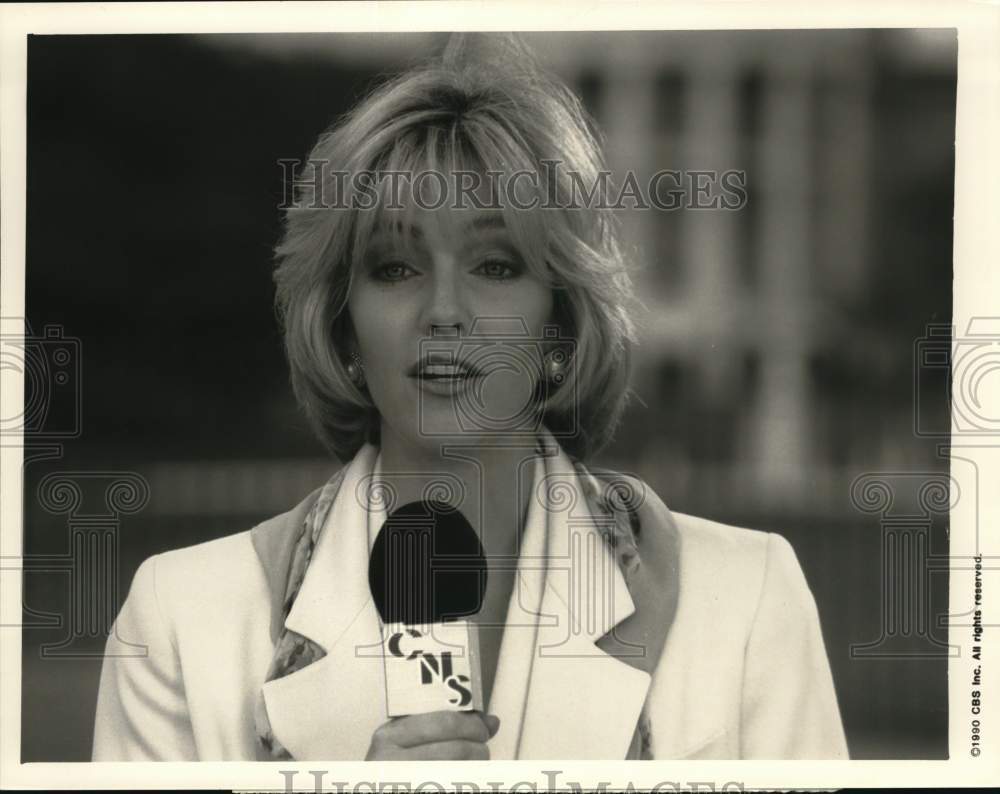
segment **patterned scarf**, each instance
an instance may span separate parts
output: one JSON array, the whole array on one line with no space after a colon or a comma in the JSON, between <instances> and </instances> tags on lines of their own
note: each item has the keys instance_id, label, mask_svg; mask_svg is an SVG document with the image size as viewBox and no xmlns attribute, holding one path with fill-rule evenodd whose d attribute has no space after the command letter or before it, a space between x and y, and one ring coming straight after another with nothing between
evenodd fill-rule
<instances>
[{"instance_id":1,"label":"patterned scarf","mask_svg":"<svg viewBox=\"0 0 1000 794\"><path fill-rule=\"evenodd\" d=\"M291 610L303 582L315 548L344 478L346 466L334 475L322 490L304 519L294 543L282 605L282 626L265 681L281 678L305 667L323 657L326 652L313 641L287 628L283 624ZM640 566L636 540L640 533L638 514L630 505L629 488L622 480L609 475L607 483L593 474L579 461L571 459L596 524L605 542L614 554L627 584ZM258 741L258 759L267 761L292 760L291 755L273 734L262 692L257 698L254 717ZM650 722L644 706L627 758L645 760L652 759Z\"/></svg>"}]
</instances>

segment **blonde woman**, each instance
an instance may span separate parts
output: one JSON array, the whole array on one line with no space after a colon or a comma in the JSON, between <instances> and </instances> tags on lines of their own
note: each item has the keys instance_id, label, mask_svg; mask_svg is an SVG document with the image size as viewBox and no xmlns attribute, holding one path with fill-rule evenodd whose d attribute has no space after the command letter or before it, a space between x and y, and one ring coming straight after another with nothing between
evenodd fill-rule
<instances>
[{"instance_id":1,"label":"blonde woman","mask_svg":"<svg viewBox=\"0 0 1000 794\"><path fill-rule=\"evenodd\" d=\"M590 469L587 462L613 435L626 401L634 297L612 212L585 197L604 167L600 147L577 98L563 83L539 69L515 39L454 37L442 57L383 84L319 139L277 251L277 296L295 393L321 439L345 465L296 507L244 533L151 557L139 568L110 638L101 680L94 744L94 760L845 758L846 744L813 598L790 545L777 535L730 527L673 512L637 478ZM430 489L462 511L481 540L490 570L478 622L485 711L387 717L382 662L361 650L379 644L381 625L368 588L368 556L378 529L391 507L425 498ZM135 643L149 649L142 659L130 654Z\"/></svg>"}]
</instances>

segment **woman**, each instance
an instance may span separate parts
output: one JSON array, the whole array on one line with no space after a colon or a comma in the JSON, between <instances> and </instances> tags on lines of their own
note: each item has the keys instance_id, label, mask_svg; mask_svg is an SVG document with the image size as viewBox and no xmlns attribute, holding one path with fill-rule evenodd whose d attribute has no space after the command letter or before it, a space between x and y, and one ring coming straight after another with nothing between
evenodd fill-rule
<instances>
[{"instance_id":1,"label":"woman","mask_svg":"<svg viewBox=\"0 0 1000 794\"><path fill-rule=\"evenodd\" d=\"M309 158L316 170L292 206L277 254L277 294L295 393L321 438L347 465L294 509L241 534L155 556L141 565L112 633L101 679L94 745L94 760L670 758L846 758L846 746L814 602L790 545L779 537L673 513L640 480L589 469L584 462L611 438L626 401L632 306L630 282L611 212L585 199L604 165L577 98L559 81L541 72L517 42L488 36L473 53L467 37L454 37L441 58L383 85L318 141ZM478 622L485 712L435 712L388 719L380 647L381 626L367 583L369 551L389 510L432 494L460 509L480 538L490 570Z\"/></svg>"}]
</instances>

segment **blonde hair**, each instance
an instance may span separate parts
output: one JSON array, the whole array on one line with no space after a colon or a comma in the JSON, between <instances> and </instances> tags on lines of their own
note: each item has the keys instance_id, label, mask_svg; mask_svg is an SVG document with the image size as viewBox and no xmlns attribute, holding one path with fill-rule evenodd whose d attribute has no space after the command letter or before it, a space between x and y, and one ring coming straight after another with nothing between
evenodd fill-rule
<instances>
[{"instance_id":1,"label":"blonde hair","mask_svg":"<svg viewBox=\"0 0 1000 794\"><path fill-rule=\"evenodd\" d=\"M527 266L553 287L554 317L564 335L574 339L575 353L565 381L542 405L542 420L569 453L584 459L610 441L628 398L629 350L634 340L632 287L612 210L578 201L574 185L598 185L607 175L600 144L577 97L562 81L541 70L519 38L498 34L453 34L442 56L383 83L319 138L308 160L331 168L317 177L326 197L339 193L340 204L359 197L356 187L335 182L334 174L432 169L512 172L522 168L539 174L541 196L556 200L561 208L526 211L503 205L504 221ZM353 331L347 305L352 275L372 233L387 214L351 208L325 209L307 183L296 184L296 201L286 212L283 236L276 248L276 301L296 396L323 443L343 461L352 457L366 440L378 441L380 416L368 393L351 382L346 371ZM375 187L380 209L388 198L384 180ZM547 170L542 161L556 161L564 167Z\"/></svg>"}]
</instances>

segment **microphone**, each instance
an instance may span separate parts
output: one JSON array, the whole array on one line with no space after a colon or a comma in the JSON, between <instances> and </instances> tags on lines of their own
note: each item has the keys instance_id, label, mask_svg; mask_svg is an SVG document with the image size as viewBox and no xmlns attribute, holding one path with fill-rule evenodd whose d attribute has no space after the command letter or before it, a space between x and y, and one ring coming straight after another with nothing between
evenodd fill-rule
<instances>
[{"instance_id":1,"label":"microphone","mask_svg":"<svg viewBox=\"0 0 1000 794\"><path fill-rule=\"evenodd\" d=\"M370 555L369 582L372 596L383 623L383 648L388 716L394 717L440 710L470 711L483 709L477 626L464 618L480 611L487 585L487 563L481 542L466 518L457 508L445 502L424 500L400 506L387 517L377 536Z\"/></svg>"}]
</instances>

